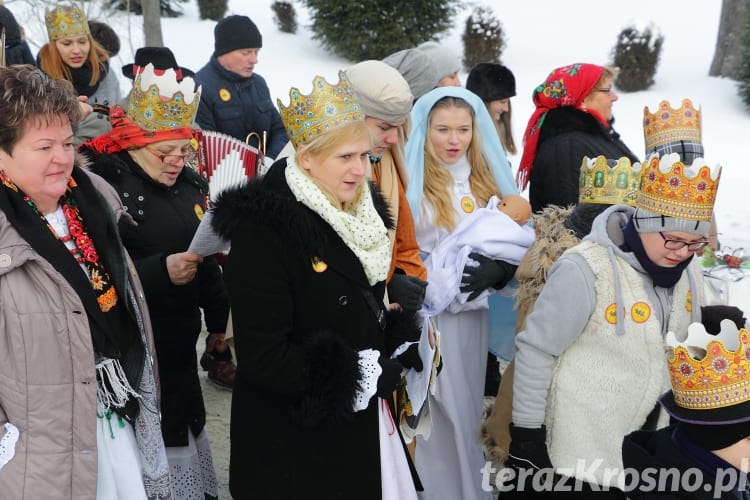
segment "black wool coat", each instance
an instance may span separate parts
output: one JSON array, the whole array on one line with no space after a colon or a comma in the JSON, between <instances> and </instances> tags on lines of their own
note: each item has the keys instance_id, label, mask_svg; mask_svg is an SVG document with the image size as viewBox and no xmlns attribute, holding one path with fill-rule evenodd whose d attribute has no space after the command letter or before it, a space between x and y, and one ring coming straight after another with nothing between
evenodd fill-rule
<instances>
[{"instance_id":1,"label":"black wool coat","mask_svg":"<svg viewBox=\"0 0 750 500\"><path fill-rule=\"evenodd\" d=\"M540 212L545 206L556 205L564 207L578 203L580 169L584 156L591 158L602 155L609 159L618 159L624 156L635 162L640 161L622 141L618 133L611 127L605 127L589 114L570 106L549 110L541 127L536 157L530 175L529 198L533 212Z\"/></svg>"},{"instance_id":2,"label":"black wool coat","mask_svg":"<svg viewBox=\"0 0 750 500\"><path fill-rule=\"evenodd\" d=\"M187 446L189 430L196 436L205 426L205 409L198 376L196 349L196 342L202 328L201 309L209 332L221 333L225 332L229 311L229 303L220 270L214 258L205 258L192 282L178 286L171 283L166 268L166 257L170 254L186 251L203 214L204 205L205 181L190 168L184 168L174 185L168 187L151 179L131 158L127 152L97 155L90 150L83 150L83 154L91 160L90 169L106 179L117 191L124 205L137 224L120 223L119 228L122 240L133 260L143 285L153 327L161 387L162 430L166 446Z\"/></svg>"},{"instance_id":3,"label":"black wool coat","mask_svg":"<svg viewBox=\"0 0 750 500\"><path fill-rule=\"evenodd\" d=\"M334 230L319 215L295 200L285 180L286 160L280 160L261 180L254 180L246 186L223 193L216 202L214 224L218 232L231 240L231 249L223 270L230 298L238 368L233 393L231 424L230 490L235 499L267 499L290 498L290 487L299 487L306 497L333 499L381 499L378 418L378 398L373 397L365 410L353 413L352 402L360 378L357 351L370 348L383 352L387 336L404 334L391 316L385 332L381 329L376 310L383 306L384 282L370 286L360 262ZM388 227L390 223L382 196L376 204ZM412 337L419 334L414 322L410 327ZM366 294L372 294L369 306Z\"/></svg>"}]
</instances>

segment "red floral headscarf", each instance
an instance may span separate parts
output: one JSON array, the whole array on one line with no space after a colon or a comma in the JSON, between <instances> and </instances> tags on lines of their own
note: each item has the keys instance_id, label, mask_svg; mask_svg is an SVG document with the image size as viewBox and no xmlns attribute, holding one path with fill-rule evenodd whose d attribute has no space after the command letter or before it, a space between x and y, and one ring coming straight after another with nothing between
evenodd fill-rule
<instances>
[{"instance_id":1,"label":"red floral headscarf","mask_svg":"<svg viewBox=\"0 0 750 500\"><path fill-rule=\"evenodd\" d=\"M112 127L110 132L92 139L82 144L80 148L88 148L100 153L114 153L126 150L134 150L156 142L178 139L193 139L195 131L190 127L184 127L155 131L145 131L127 117L124 110L119 106L114 106L110 111L110 120Z\"/></svg>"},{"instance_id":2,"label":"red floral headscarf","mask_svg":"<svg viewBox=\"0 0 750 500\"><path fill-rule=\"evenodd\" d=\"M536 156L540 131L548 111L565 106L571 106L580 109L584 100L594 88L603 74L604 68L597 65L581 63L577 63L553 70L543 83L534 90L532 98L536 108L528 122L523 138L524 148L516 179L517 183L522 191L527 187L532 167ZM609 125L601 114L590 109L582 110L588 113L605 126Z\"/></svg>"}]
</instances>

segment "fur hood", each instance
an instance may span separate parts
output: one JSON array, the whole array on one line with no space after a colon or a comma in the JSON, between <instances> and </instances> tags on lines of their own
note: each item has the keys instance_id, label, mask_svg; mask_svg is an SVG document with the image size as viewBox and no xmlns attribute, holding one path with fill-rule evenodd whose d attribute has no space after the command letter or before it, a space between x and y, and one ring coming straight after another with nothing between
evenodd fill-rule
<instances>
[{"instance_id":1,"label":"fur hood","mask_svg":"<svg viewBox=\"0 0 750 500\"><path fill-rule=\"evenodd\" d=\"M224 191L218 198L213 209L214 215L212 223L214 230L224 238L231 241L233 234L247 221L264 224L278 233L281 239L287 242L304 254L314 253L325 239L319 223L320 219L317 214L296 200L287 184L284 173L287 165L286 158L276 162L264 177L253 179L241 186ZM371 181L370 186L375 207L388 229L394 229L394 223L386 201L376 186Z\"/></svg>"}]
</instances>

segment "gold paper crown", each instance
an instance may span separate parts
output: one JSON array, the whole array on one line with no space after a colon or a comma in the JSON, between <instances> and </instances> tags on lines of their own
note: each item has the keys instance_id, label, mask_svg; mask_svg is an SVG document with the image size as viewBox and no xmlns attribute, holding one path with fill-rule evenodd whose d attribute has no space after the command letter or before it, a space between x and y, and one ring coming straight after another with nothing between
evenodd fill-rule
<instances>
[{"instance_id":1,"label":"gold paper crown","mask_svg":"<svg viewBox=\"0 0 750 500\"><path fill-rule=\"evenodd\" d=\"M701 109L695 109L690 99L683 99L681 108L672 109L668 101L661 101L657 111L651 115L648 106L644 108L643 128L647 155L661 147L669 143L689 142L697 144L702 144L701 127Z\"/></svg>"},{"instance_id":2,"label":"gold paper crown","mask_svg":"<svg viewBox=\"0 0 750 500\"><path fill-rule=\"evenodd\" d=\"M661 156L653 154L641 169L641 181L637 203L638 207L659 214L671 217L701 221L710 221L720 179L721 167L717 167L714 173L702 158L697 158L691 166L686 166L680 161L677 152Z\"/></svg>"},{"instance_id":3,"label":"gold paper crown","mask_svg":"<svg viewBox=\"0 0 750 500\"><path fill-rule=\"evenodd\" d=\"M694 410L712 410L750 401L750 336L746 328L738 329L730 319L721 320L721 332L716 336L708 334L701 323L692 323L688 328L687 338L683 342L678 341L674 333L669 331L666 340L669 372L675 403L682 408Z\"/></svg>"},{"instance_id":4,"label":"gold paper crown","mask_svg":"<svg viewBox=\"0 0 750 500\"><path fill-rule=\"evenodd\" d=\"M191 127L199 105L201 88L194 92L194 80L190 77L186 77L178 82L174 68L168 68L160 75L155 74L153 64L149 63L144 70L136 75L127 105L126 115L143 130L156 131L172 129L182 127Z\"/></svg>"},{"instance_id":5,"label":"gold paper crown","mask_svg":"<svg viewBox=\"0 0 750 500\"><path fill-rule=\"evenodd\" d=\"M641 165L637 163L632 165L627 157L618 158L614 167L609 165L606 157L599 156L592 159L584 157L581 167L579 185L579 203L620 204L635 206L638 195Z\"/></svg>"},{"instance_id":6,"label":"gold paper crown","mask_svg":"<svg viewBox=\"0 0 750 500\"><path fill-rule=\"evenodd\" d=\"M47 29L49 40L52 42L63 38L80 36L90 34L87 18L82 9L75 5L58 6L50 10L47 10L45 14L45 22Z\"/></svg>"},{"instance_id":7,"label":"gold paper crown","mask_svg":"<svg viewBox=\"0 0 750 500\"><path fill-rule=\"evenodd\" d=\"M276 99L281 117L289 137L295 148L302 144L306 144L326 132L354 122L363 120L363 116L352 89L344 71L338 71L339 81L336 85L330 85L322 76L316 76L313 80L313 91L308 95L304 95L296 88L289 89L290 103L288 107L284 106L280 99Z\"/></svg>"}]
</instances>

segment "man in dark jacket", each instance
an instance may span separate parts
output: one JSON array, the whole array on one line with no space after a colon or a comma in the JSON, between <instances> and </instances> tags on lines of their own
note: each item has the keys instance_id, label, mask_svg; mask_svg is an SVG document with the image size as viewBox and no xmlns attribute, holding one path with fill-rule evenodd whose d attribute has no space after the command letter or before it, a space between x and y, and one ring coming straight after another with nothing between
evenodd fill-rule
<instances>
[{"instance_id":1,"label":"man in dark jacket","mask_svg":"<svg viewBox=\"0 0 750 500\"><path fill-rule=\"evenodd\" d=\"M22 64L28 64L35 65L35 61L32 55L28 45L23 36L23 32L13 14L7 7L0 5L0 30L5 29L5 65Z\"/></svg>"},{"instance_id":2,"label":"man in dark jacket","mask_svg":"<svg viewBox=\"0 0 750 500\"><path fill-rule=\"evenodd\" d=\"M271 99L268 87L264 79L254 72L262 42L262 37L256 25L246 16L233 15L225 18L218 22L214 29L215 43L215 50L210 60L195 76L196 82L202 86L202 94L196 120L202 129L223 132L245 142L249 133L256 133L262 138L266 133L265 148L266 156L271 159L275 158L287 142L288 138L279 114Z\"/></svg>"}]
</instances>

